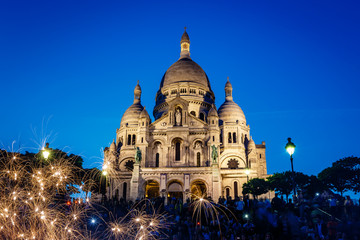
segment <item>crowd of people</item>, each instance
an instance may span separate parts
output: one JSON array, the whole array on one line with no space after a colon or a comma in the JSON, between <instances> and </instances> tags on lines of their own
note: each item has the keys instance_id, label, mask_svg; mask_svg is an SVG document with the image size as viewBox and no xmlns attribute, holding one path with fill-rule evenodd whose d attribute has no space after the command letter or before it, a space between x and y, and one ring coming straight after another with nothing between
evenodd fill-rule
<instances>
[{"instance_id":1,"label":"crowd of people","mask_svg":"<svg viewBox=\"0 0 360 240\"><path fill-rule=\"evenodd\" d=\"M183 203L181 199L172 198L168 199L158 197L150 200L152 207L158 211L167 215L168 226L162 230L159 238L175 240L217 240L221 239L230 240L268 240L275 239L284 240L293 239L320 240L324 239L335 240L355 240L360 239L360 209L359 202L354 202L348 196L345 198L325 192L310 199L304 198L301 193L287 201L277 195L272 199L251 199L247 197L225 198L219 198L217 202L210 199L203 199L205 204L198 204L199 199L188 200ZM122 201L117 205L123 206L114 208L121 212L125 213L133 203Z\"/></svg>"}]
</instances>

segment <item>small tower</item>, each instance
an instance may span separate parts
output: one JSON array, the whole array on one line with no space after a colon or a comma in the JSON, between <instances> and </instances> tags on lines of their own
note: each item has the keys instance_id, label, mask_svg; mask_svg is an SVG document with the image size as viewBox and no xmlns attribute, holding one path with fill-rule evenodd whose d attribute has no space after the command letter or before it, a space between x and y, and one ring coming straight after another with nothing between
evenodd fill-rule
<instances>
[{"instance_id":1,"label":"small tower","mask_svg":"<svg viewBox=\"0 0 360 240\"><path fill-rule=\"evenodd\" d=\"M217 128L218 124L218 114L216 110L215 111L214 107L212 107L209 112L208 115L208 122L210 126L216 126Z\"/></svg>"},{"instance_id":2,"label":"small tower","mask_svg":"<svg viewBox=\"0 0 360 240\"><path fill-rule=\"evenodd\" d=\"M181 43L180 41L181 49L180 58L190 58L190 40L188 35L186 31L186 27L185 26L185 30L181 38Z\"/></svg>"}]
</instances>

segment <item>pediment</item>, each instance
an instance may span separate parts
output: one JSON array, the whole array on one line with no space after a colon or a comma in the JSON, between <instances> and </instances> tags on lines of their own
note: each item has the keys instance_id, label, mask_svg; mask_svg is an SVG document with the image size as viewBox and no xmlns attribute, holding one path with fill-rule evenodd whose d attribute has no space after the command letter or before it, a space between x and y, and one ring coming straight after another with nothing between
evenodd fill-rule
<instances>
[{"instance_id":1,"label":"pediment","mask_svg":"<svg viewBox=\"0 0 360 240\"><path fill-rule=\"evenodd\" d=\"M188 108L189 102L182 98L178 96L176 98L168 102L169 107L169 111L171 109L175 109L176 106L181 105L184 111L188 111Z\"/></svg>"},{"instance_id":2,"label":"pediment","mask_svg":"<svg viewBox=\"0 0 360 240\"><path fill-rule=\"evenodd\" d=\"M189 127L192 128L207 127L208 125L207 123L194 116L193 117L190 113L188 116L189 116Z\"/></svg>"},{"instance_id":3,"label":"pediment","mask_svg":"<svg viewBox=\"0 0 360 240\"><path fill-rule=\"evenodd\" d=\"M167 113L165 114L161 117L152 123L151 123L149 127L150 129L153 128L159 129L160 128L164 128L164 129L168 127L169 119L169 114Z\"/></svg>"}]
</instances>

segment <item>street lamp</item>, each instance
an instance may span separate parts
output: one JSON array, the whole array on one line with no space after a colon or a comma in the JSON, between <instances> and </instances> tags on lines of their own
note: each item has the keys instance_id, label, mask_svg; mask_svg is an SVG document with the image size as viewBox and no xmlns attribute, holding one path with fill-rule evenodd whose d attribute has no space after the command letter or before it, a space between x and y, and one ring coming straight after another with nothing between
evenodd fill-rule
<instances>
[{"instance_id":1,"label":"street lamp","mask_svg":"<svg viewBox=\"0 0 360 240\"><path fill-rule=\"evenodd\" d=\"M249 177L250 171L249 169L245 169L245 173L247 176L247 183L249 181Z\"/></svg>"},{"instance_id":2,"label":"street lamp","mask_svg":"<svg viewBox=\"0 0 360 240\"><path fill-rule=\"evenodd\" d=\"M292 174L292 178L293 186L294 196L296 195L295 182L295 175L293 165L293 158L292 156L295 151L295 147L296 147L294 143L291 142L291 138L288 138L288 142L285 147L286 151L288 152L290 156L291 166Z\"/></svg>"},{"instance_id":3,"label":"street lamp","mask_svg":"<svg viewBox=\"0 0 360 240\"><path fill-rule=\"evenodd\" d=\"M48 160L50 154L50 150L51 150L49 147L49 143L45 143L47 144L42 148L41 153L42 151L42 155L46 161L47 160Z\"/></svg>"},{"instance_id":4,"label":"street lamp","mask_svg":"<svg viewBox=\"0 0 360 240\"><path fill-rule=\"evenodd\" d=\"M43 152L43 157L47 160L49 156L50 153L48 153L50 152L44 149Z\"/></svg>"}]
</instances>

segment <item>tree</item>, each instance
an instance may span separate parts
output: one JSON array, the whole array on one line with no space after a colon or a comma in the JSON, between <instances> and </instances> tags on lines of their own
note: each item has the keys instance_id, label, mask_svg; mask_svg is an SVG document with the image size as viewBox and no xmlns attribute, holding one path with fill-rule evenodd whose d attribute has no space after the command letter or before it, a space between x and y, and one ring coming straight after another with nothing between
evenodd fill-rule
<instances>
[{"instance_id":1,"label":"tree","mask_svg":"<svg viewBox=\"0 0 360 240\"><path fill-rule=\"evenodd\" d=\"M336 166L340 166L345 169L346 169L351 172L351 177L348 179L351 184L350 190L354 191L356 193L360 192L360 158L351 156L339 160L333 163Z\"/></svg>"},{"instance_id":2,"label":"tree","mask_svg":"<svg viewBox=\"0 0 360 240\"><path fill-rule=\"evenodd\" d=\"M243 184L243 189L242 193L245 195L248 194L252 194L254 198L257 198L259 195L267 193L269 190L269 186L268 182L264 179L256 178L254 178Z\"/></svg>"},{"instance_id":3,"label":"tree","mask_svg":"<svg viewBox=\"0 0 360 240\"><path fill-rule=\"evenodd\" d=\"M42 152L43 150L36 154L26 152L26 156L27 155L30 157L34 156L37 160L37 161L41 162L46 165L58 160L59 159L63 159L67 160L72 163L75 167L82 168L83 161L82 157L79 156L74 154L69 154L61 150L57 149L53 149L49 148L48 151L49 151L49 155L47 159L44 159Z\"/></svg>"},{"instance_id":4,"label":"tree","mask_svg":"<svg viewBox=\"0 0 360 240\"><path fill-rule=\"evenodd\" d=\"M292 193L293 189L293 174L290 170L282 173L276 173L269 177L268 179L270 187L271 190L275 190L278 194L285 195L287 200L288 200L288 196ZM294 180L295 186L298 191L301 191L309 194L308 191L313 191L312 189L316 187L312 185L312 184L316 182L314 179L315 175L311 177L303 173L299 172L294 172Z\"/></svg>"},{"instance_id":5,"label":"tree","mask_svg":"<svg viewBox=\"0 0 360 240\"><path fill-rule=\"evenodd\" d=\"M323 182L319 180L316 176L312 175L308 177L308 182L306 186L304 186L303 191L304 195L306 195L310 198L314 197L316 193L320 193L329 188L327 186L323 184Z\"/></svg>"},{"instance_id":6,"label":"tree","mask_svg":"<svg viewBox=\"0 0 360 240\"><path fill-rule=\"evenodd\" d=\"M286 200L288 200L288 196L291 194L293 188L292 181L292 173L289 171L281 173L276 173L269 177L268 177L267 181L268 179L270 189L273 190L281 195L285 195L286 196Z\"/></svg>"},{"instance_id":7,"label":"tree","mask_svg":"<svg viewBox=\"0 0 360 240\"><path fill-rule=\"evenodd\" d=\"M325 169L318 174L318 178L327 186L331 189L340 193L342 197L344 192L348 190L352 190L355 192L360 192L360 182L359 184L360 176L360 168L359 170L360 163L360 159L356 157L348 157L339 160L333 163L332 166Z\"/></svg>"}]
</instances>

